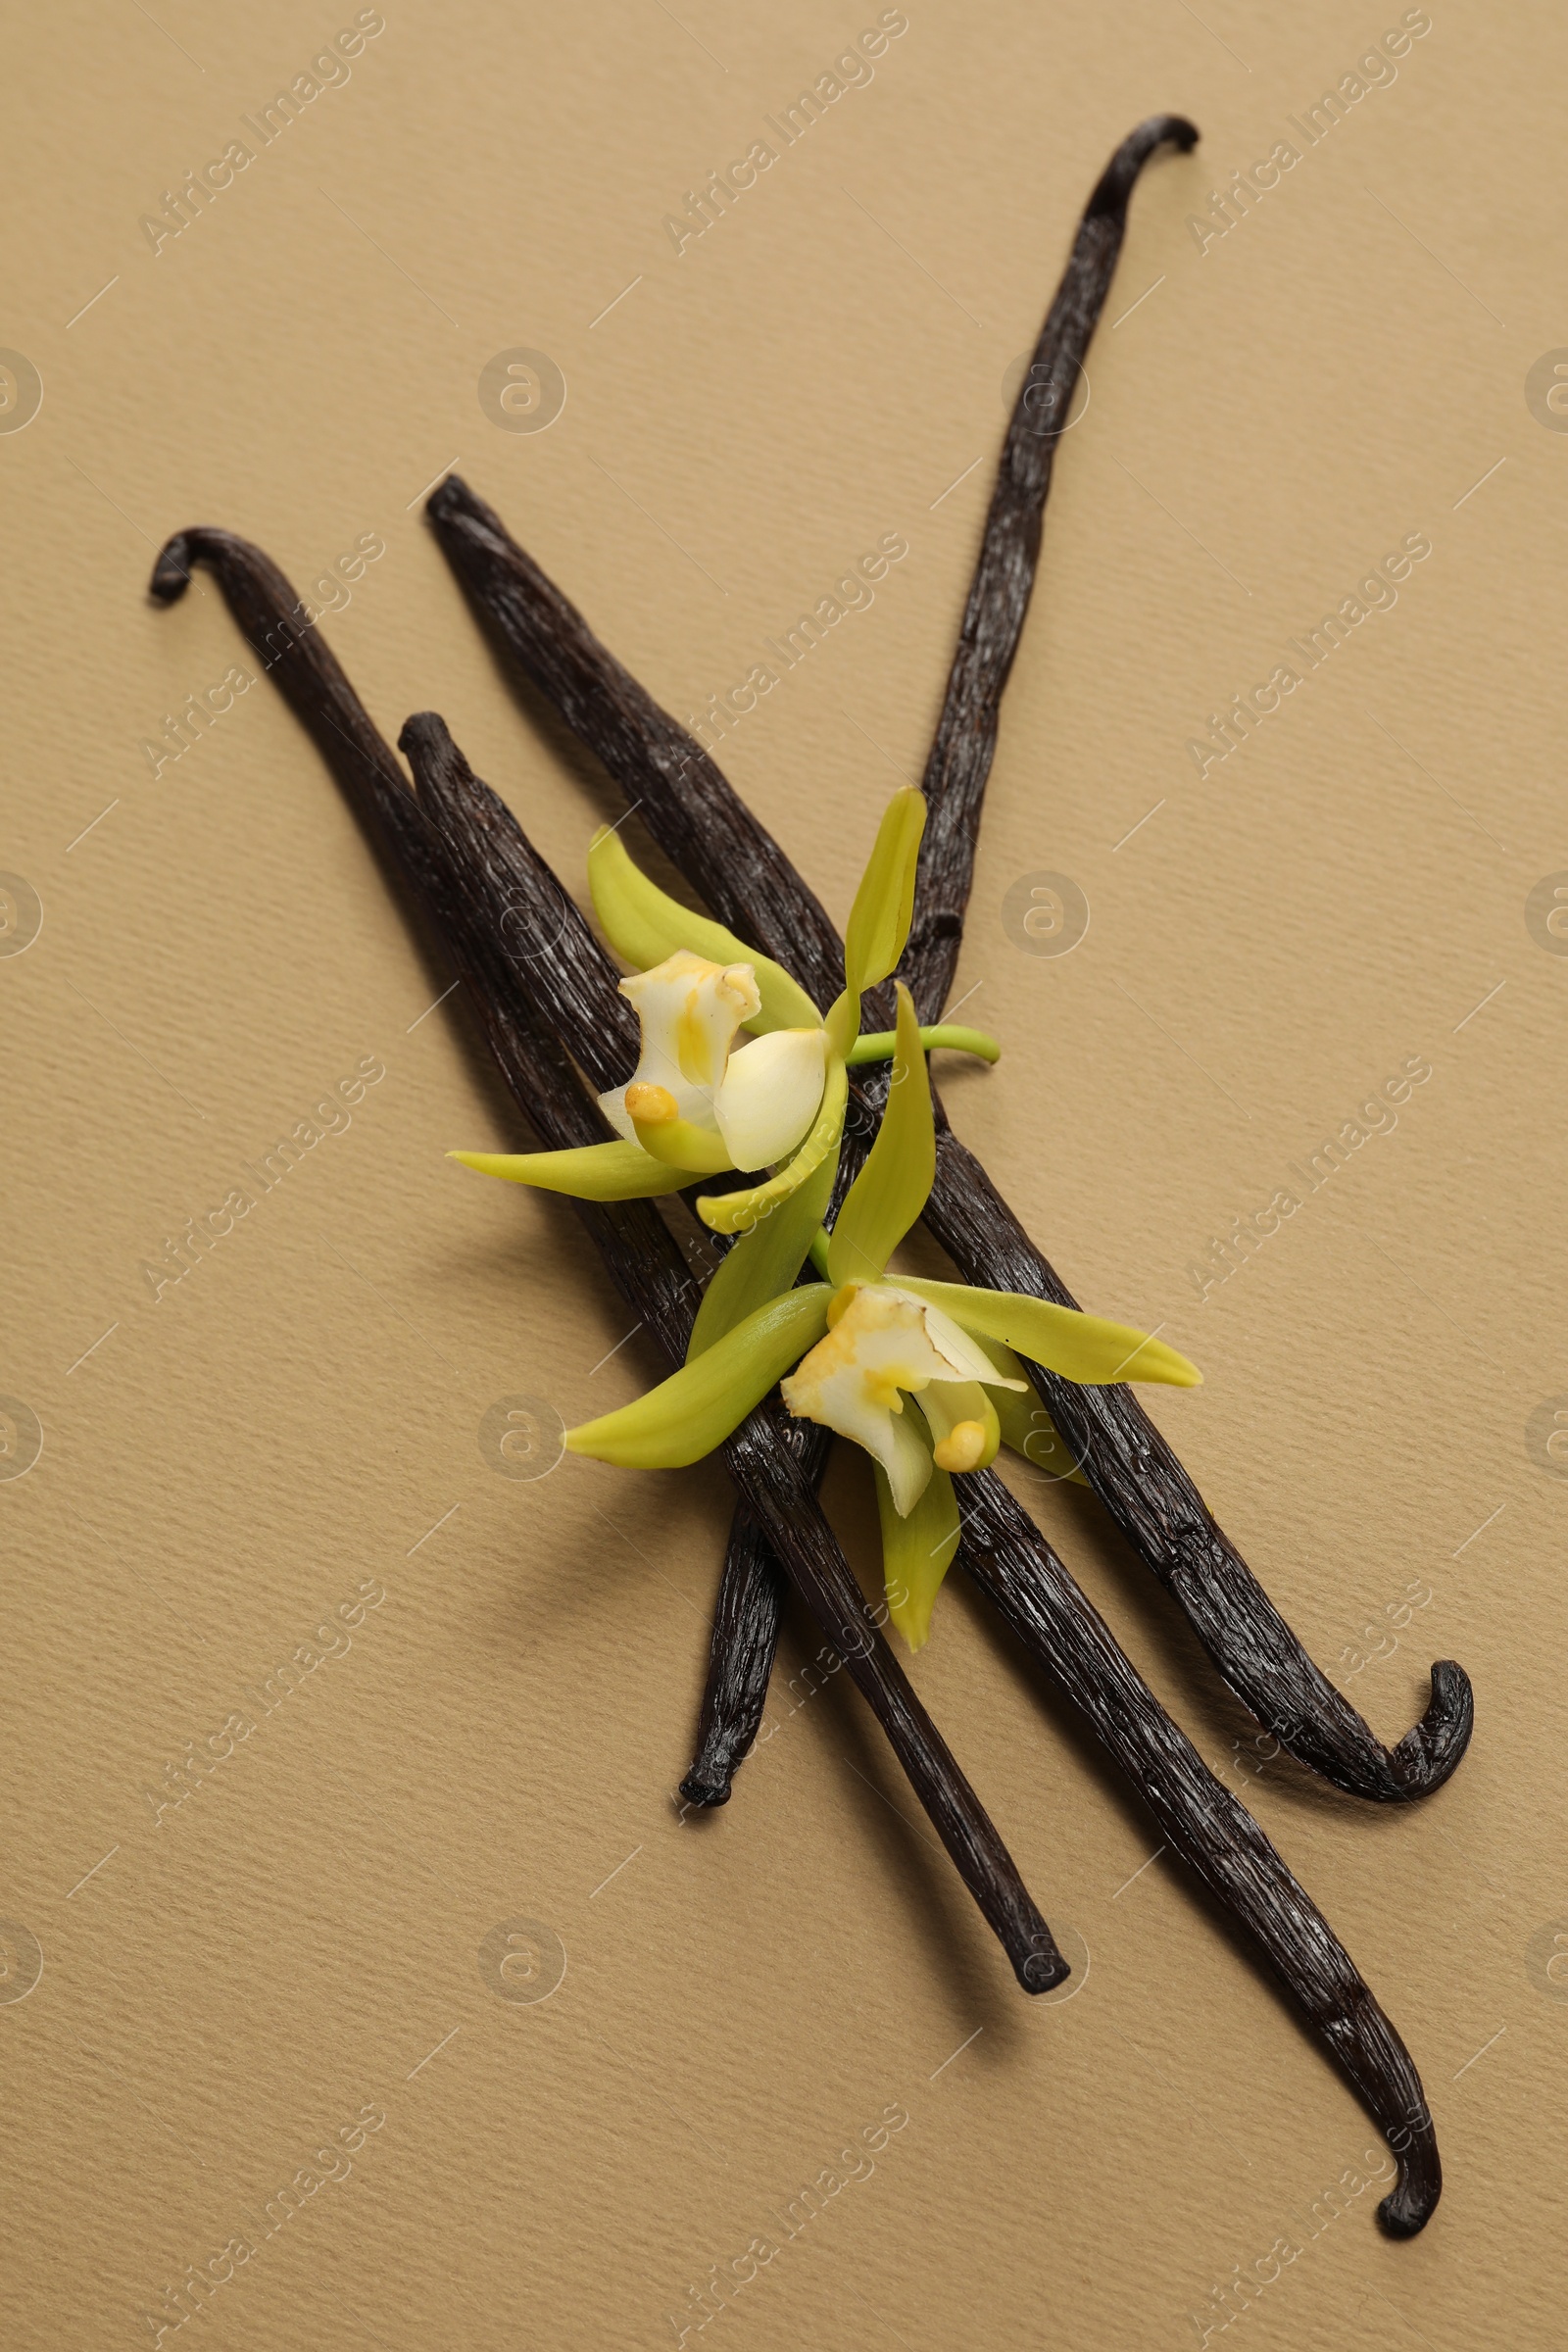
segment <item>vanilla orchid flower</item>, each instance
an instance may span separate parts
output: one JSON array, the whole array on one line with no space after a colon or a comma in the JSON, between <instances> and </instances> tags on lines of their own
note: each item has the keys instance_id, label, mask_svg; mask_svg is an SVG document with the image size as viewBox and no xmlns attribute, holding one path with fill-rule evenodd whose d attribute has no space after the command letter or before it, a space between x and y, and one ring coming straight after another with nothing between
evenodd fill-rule
<instances>
[{"instance_id":1,"label":"vanilla orchid flower","mask_svg":"<svg viewBox=\"0 0 1568 2352\"><path fill-rule=\"evenodd\" d=\"M780 1388L789 1412L827 1425L861 1446L881 1465L898 1514L906 1517L925 1490L935 1468L969 1471L995 1456L1001 1430L981 1392L984 1383L1024 1391L1022 1379L1004 1379L980 1348L943 1310L900 1285L883 1283L844 1286L826 1309L827 1332ZM921 1415L905 1413L904 1394L918 1397ZM951 1399L942 1393L955 1388L962 1395ZM929 1414L926 1432L915 1425Z\"/></svg>"},{"instance_id":2,"label":"vanilla orchid flower","mask_svg":"<svg viewBox=\"0 0 1568 2352\"><path fill-rule=\"evenodd\" d=\"M1029 1388L1018 1353L1066 1378L1094 1386L1136 1377L1192 1387L1201 1378L1184 1356L1154 1337L1038 1298L887 1274L888 1259L925 1207L935 1170L934 1123L922 1037L908 993L901 984L892 1086L876 1141L828 1236L819 1226L832 1191L838 1144L732 1248L703 1296L684 1367L636 1402L567 1433L568 1449L629 1467L675 1467L716 1448L778 1382L786 1409L838 1431L872 1457L883 1538L885 1588L890 1613L912 1649L926 1641L936 1594L958 1544L959 1517L953 1479L988 1466L1005 1436L1022 1448L1038 1426L1019 1400ZM797 1285L808 1254L826 1281Z\"/></svg>"},{"instance_id":3,"label":"vanilla orchid flower","mask_svg":"<svg viewBox=\"0 0 1568 2352\"><path fill-rule=\"evenodd\" d=\"M721 925L678 905L639 871L613 828L601 829L589 848L589 880L596 915L610 943L634 970L619 985L640 1018L638 1064L627 1080L598 1098L617 1142L576 1150L517 1155L456 1152L468 1167L525 1184L600 1200L658 1196L724 1171L777 1171L756 1187L701 1199L697 1209L710 1227L725 1234L750 1233L835 1161L848 1099L848 1066L892 1054L893 1036L858 1034L860 996L891 973L906 939L925 807L922 795L905 789L888 806L858 891L846 936L846 988L825 1017L784 967L745 946ZM1001 1049L983 1032L939 1024L921 1031L922 1042L996 1059Z\"/></svg>"},{"instance_id":4,"label":"vanilla orchid flower","mask_svg":"<svg viewBox=\"0 0 1568 2352\"><path fill-rule=\"evenodd\" d=\"M820 1023L771 1030L735 1048L736 1032L761 1012L760 996L751 961L719 965L688 949L677 950L652 970L631 975L619 986L638 1013L642 1033L639 1062L630 1082L599 1096L600 1106L618 1135L665 1164L707 1173L729 1167L753 1173L788 1156L804 1139L821 1102L826 1069L826 1032Z\"/></svg>"}]
</instances>

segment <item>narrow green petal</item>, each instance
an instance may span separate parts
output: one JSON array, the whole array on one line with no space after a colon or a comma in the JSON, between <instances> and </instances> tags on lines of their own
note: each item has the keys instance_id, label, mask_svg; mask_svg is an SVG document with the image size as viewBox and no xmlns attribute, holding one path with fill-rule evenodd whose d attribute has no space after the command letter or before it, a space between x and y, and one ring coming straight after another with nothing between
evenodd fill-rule
<instances>
[{"instance_id":1,"label":"narrow green petal","mask_svg":"<svg viewBox=\"0 0 1568 2352\"><path fill-rule=\"evenodd\" d=\"M567 1432L566 1448L622 1466L644 1468L683 1466L699 1459L720 1445L792 1365L823 1336L832 1290L826 1284L792 1290L760 1309L655 1389L625 1407Z\"/></svg>"},{"instance_id":2,"label":"narrow green petal","mask_svg":"<svg viewBox=\"0 0 1568 2352\"><path fill-rule=\"evenodd\" d=\"M921 1046L926 1053L943 1050L966 1053L994 1064L1000 1057L1002 1049L999 1041L989 1033L959 1025L933 1024L920 1026ZM851 1067L893 1057L896 1049L896 1031L862 1034L847 1053L846 1058Z\"/></svg>"},{"instance_id":3,"label":"narrow green petal","mask_svg":"<svg viewBox=\"0 0 1568 2352\"><path fill-rule=\"evenodd\" d=\"M885 1592L891 1616L911 1650L919 1650L928 1639L934 1600L957 1547L960 1533L959 1514L950 1474L935 1468L925 1490L906 1517L899 1517L886 1475L878 1464L874 1469L883 1544Z\"/></svg>"},{"instance_id":4,"label":"narrow green petal","mask_svg":"<svg viewBox=\"0 0 1568 2352\"><path fill-rule=\"evenodd\" d=\"M616 954L636 970L652 970L682 947L722 965L745 961L753 967L761 1004L761 1011L744 1026L753 1033L819 1025L821 1015L803 988L779 965L746 945L721 925L679 905L640 871L614 830L607 827L595 834L587 857L590 889L598 921Z\"/></svg>"},{"instance_id":5,"label":"narrow green petal","mask_svg":"<svg viewBox=\"0 0 1568 2352\"><path fill-rule=\"evenodd\" d=\"M787 1167L762 1185L747 1191L699 1198L696 1206L704 1222L714 1232L750 1233L797 1192L838 1147L842 1135L848 1089L847 1071L842 1058L830 1053L822 1101L813 1127Z\"/></svg>"},{"instance_id":6,"label":"narrow green petal","mask_svg":"<svg viewBox=\"0 0 1568 2352\"><path fill-rule=\"evenodd\" d=\"M911 919L917 857L926 817L924 795L909 787L897 792L884 813L877 838L858 890L846 933L846 982L857 1003L862 991L881 982L894 970L904 950Z\"/></svg>"},{"instance_id":7,"label":"narrow green petal","mask_svg":"<svg viewBox=\"0 0 1568 2352\"><path fill-rule=\"evenodd\" d=\"M578 1149L519 1155L452 1152L447 1156L476 1171L527 1186L595 1200L614 1200L655 1197L675 1191L691 1181L691 1173L664 1164L634 1144L618 1141Z\"/></svg>"},{"instance_id":8,"label":"narrow green petal","mask_svg":"<svg viewBox=\"0 0 1568 2352\"><path fill-rule=\"evenodd\" d=\"M1082 1385L1105 1385L1119 1381L1150 1381L1184 1387L1201 1385L1201 1375L1188 1359L1166 1344L1136 1329L1027 1296L901 1277L901 1286L929 1299L977 1336L998 1339L1029 1359Z\"/></svg>"},{"instance_id":9,"label":"narrow green petal","mask_svg":"<svg viewBox=\"0 0 1568 2352\"><path fill-rule=\"evenodd\" d=\"M1019 1357L1001 1342L976 1333L970 1333L1004 1378L1027 1382L1022 1392L999 1387L987 1392L999 1418L1003 1443L1046 1476L1090 1486L1082 1468L1072 1462L1068 1446L1040 1398Z\"/></svg>"},{"instance_id":10,"label":"narrow green petal","mask_svg":"<svg viewBox=\"0 0 1568 2352\"><path fill-rule=\"evenodd\" d=\"M830 1240L828 1259L830 1278L836 1283L880 1280L894 1249L914 1224L926 1204L935 1173L934 1124L928 1071L910 992L900 982L898 989L897 1050L884 1116L865 1163L843 1203Z\"/></svg>"},{"instance_id":11,"label":"narrow green petal","mask_svg":"<svg viewBox=\"0 0 1568 2352\"><path fill-rule=\"evenodd\" d=\"M795 1194L780 1204L733 1246L710 1280L704 1295L688 1348L688 1363L700 1355L760 1306L792 1289L829 1201L838 1163L838 1151L833 1149Z\"/></svg>"}]
</instances>

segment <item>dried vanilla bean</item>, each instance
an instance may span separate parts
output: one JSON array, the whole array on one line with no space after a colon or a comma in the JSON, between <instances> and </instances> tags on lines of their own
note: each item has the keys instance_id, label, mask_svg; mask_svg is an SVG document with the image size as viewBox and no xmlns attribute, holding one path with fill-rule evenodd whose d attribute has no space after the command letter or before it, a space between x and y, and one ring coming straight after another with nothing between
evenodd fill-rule
<instances>
[{"instance_id":1,"label":"dried vanilla bean","mask_svg":"<svg viewBox=\"0 0 1568 2352\"><path fill-rule=\"evenodd\" d=\"M1033 588L1055 447L1066 422L1083 360L1104 304L1124 237L1129 200L1145 162L1165 142L1189 152L1200 138L1195 124L1180 116L1154 116L1138 126L1111 157L1085 209L1062 278L1048 313L1004 439L982 543L922 786L928 803L913 925L902 971L924 1020L934 1020L951 992L960 942L984 790L995 752L1002 695L1011 668Z\"/></svg>"},{"instance_id":2,"label":"dried vanilla bean","mask_svg":"<svg viewBox=\"0 0 1568 2352\"><path fill-rule=\"evenodd\" d=\"M436 821L412 794L396 760L317 630L301 625L301 608L288 582L261 550L227 532L199 527L176 535L161 553L151 583L154 597L171 604L186 589L192 563L203 562L215 572L236 617L451 953L518 1107L549 1148L567 1148L605 1140L609 1129L569 1060L565 1040L578 1047L571 975L602 996L608 960L550 869L537 860L534 935L557 937L558 949L538 960L563 991L564 1035L540 1016L502 947L518 901L498 900L482 867L456 857L440 826L444 777L463 762L439 719L413 721L404 734L432 789ZM993 1824L867 1614L858 1587L773 1411L761 1407L725 1447L732 1480L760 1521L808 1607L876 1713L916 1792L1025 1990L1044 1992L1069 1972ZM694 1310L693 1280L653 1202L574 1203L618 1289L675 1366L683 1360Z\"/></svg>"},{"instance_id":3,"label":"dried vanilla bean","mask_svg":"<svg viewBox=\"0 0 1568 2352\"><path fill-rule=\"evenodd\" d=\"M733 1521L718 1589L696 1751L680 1789L689 1802L707 1808L728 1801L734 1770L750 1750L760 1728L780 1625L785 1577L754 1513L739 1503ZM539 859L509 808L465 763L432 754L420 782L421 802L433 809L439 794L442 826L470 870L481 871L495 903L508 909L499 934L507 956L527 982L529 967L550 951L565 921L546 892L542 906ZM638 1061L639 1034L636 1016L617 989L610 958L587 952L579 948L555 976L553 1003L558 1023L579 1039L579 1055L595 1091L605 1091ZM788 1422L783 1430L813 1490L819 1485L830 1449L830 1434L810 1423ZM410 721L410 744L418 745L422 720Z\"/></svg>"},{"instance_id":4,"label":"dried vanilla bean","mask_svg":"<svg viewBox=\"0 0 1568 2352\"><path fill-rule=\"evenodd\" d=\"M1440 2181L1429 2118L1408 2057L1355 1971L1256 1826L1209 1775L999 1480L980 1482L972 1567L1030 1648L1049 1667L1159 1815L1171 1842L1247 1926L1400 2152L1404 2177L1381 2211L1387 2227L1404 2234L1420 2227L1435 2202ZM551 1143L586 1142L597 1132L597 1113L566 1067L560 1035L552 1056L536 1010L494 944L518 902L498 895L413 803L399 808L392 791L407 793L395 764L324 647L322 662L294 670L292 698L355 800L369 813L456 953L514 1096ZM731 1470L863 1690L879 1644L863 1614L842 1590L848 1574L787 1446L776 1442L778 1406L756 1412L729 1444ZM622 1290L678 1361L689 1320L681 1259L663 1226L646 1243L595 1206L586 1219ZM603 992L606 957L541 860L520 909L525 929L557 939L544 974L567 965L559 1000L566 1007ZM211 562L241 612L287 596L286 582L241 542L209 533L200 549L187 534L179 549ZM986 1822L977 1805L954 1825L937 1818L972 1888L993 1864L989 1847L963 1851L963 1832ZM441 780L466 771L438 722L425 721L421 749L441 803ZM904 1753L927 1728L900 1675L891 1692ZM1059 1959L1050 1975L1038 1936L1019 1976L1038 1989L1066 1973ZM967 1792L944 1751L936 1758L941 1793ZM824 1539L820 1554L799 1543L801 1529ZM449 808L477 795L445 795ZM338 764L343 741L354 755Z\"/></svg>"},{"instance_id":5,"label":"dried vanilla bean","mask_svg":"<svg viewBox=\"0 0 1568 2352\"><path fill-rule=\"evenodd\" d=\"M1108 162L1085 211L1066 270L1048 313L1009 424L978 566L923 783L929 807L911 930L902 971L925 1019L935 1020L948 998L958 952L984 788L994 754L1001 695L1013 661L1033 581L1055 444L1072 403L1079 368L1105 302L1125 232L1128 199L1144 163L1165 141L1189 151L1200 134L1185 118L1155 117L1137 127ZM697 1803L728 1800L731 1774L760 1729L778 1632L767 1638L767 1614L781 1588L753 1528L737 1517L720 1586L695 1760L682 1788ZM861 1105L882 1096L884 1072L860 1079ZM875 992L885 1019L891 992Z\"/></svg>"},{"instance_id":6,"label":"dried vanilla bean","mask_svg":"<svg viewBox=\"0 0 1568 2352\"><path fill-rule=\"evenodd\" d=\"M460 478L450 475L426 505L453 568L501 642L622 788L656 841L728 927L787 964L823 1004L836 993L842 952L822 906L712 760L606 650L568 601ZM1317 1666L1210 1512L1129 1384L1087 1391L1030 1367L1053 1419L1113 1519L1181 1608L1229 1688L1298 1759L1347 1791L1376 1801L1407 1801L1440 1788L1464 1753L1474 1719L1470 1682L1455 1661L1437 1661L1425 1716L1390 1750ZM1028 381L1013 416L926 779L931 808L906 971L923 1017L936 1017L950 983L970 885L975 832L996 738L997 710L1027 607L1054 439L1036 432ZM967 1281L1077 1302L950 1127L938 1102L938 1172L925 1221ZM1156 117L1124 141L1094 193L1034 363L1064 399L1119 247L1128 197L1141 164L1163 137L1191 145L1192 125ZM886 1080L860 1071L853 1090L867 1127Z\"/></svg>"},{"instance_id":7,"label":"dried vanilla bean","mask_svg":"<svg viewBox=\"0 0 1568 2352\"><path fill-rule=\"evenodd\" d=\"M1331 1930L1251 1816L1220 1783L1164 1710L1027 1514L993 1472L966 1480L962 1562L1032 1655L1077 1709L1152 1809L1167 1843L1246 1928L1312 2029L1322 2039L1400 2159L1400 2178L1379 2215L1394 2235L1412 2234L1430 2217L1442 2185L1435 2136L1418 2075L1400 2039ZM613 986L613 968L597 943L504 804L470 773L439 719L412 720L400 740L461 865L483 867L496 904L514 907L522 935L554 937L555 947L532 973L538 1013L564 1036ZM743 1448L754 1444L751 1422L737 1437ZM765 1523L773 1545L780 1522Z\"/></svg>"},{"instance_id":8,"label":"dried vanilla bean","mask_svg":"<svg viewBox=\"0 0 1568 2352\"><path fill-rule=\"evenodd\" d=\"M1248 1931L1386 2137L1399 2163L1399 2178L1377 2211L1391 2236L1410 2236L1422 2229L1440 2200L1442 2174L1433 2122L1415 2066L1397 2034L1334 1933L1252 1817L1220 1782L1159 1704L1052 1547L994 1470L965 1479L964 1533L957 1559L1078 1712L1150 1805L1163 1840Z\"/></svg>"}]
</instances>

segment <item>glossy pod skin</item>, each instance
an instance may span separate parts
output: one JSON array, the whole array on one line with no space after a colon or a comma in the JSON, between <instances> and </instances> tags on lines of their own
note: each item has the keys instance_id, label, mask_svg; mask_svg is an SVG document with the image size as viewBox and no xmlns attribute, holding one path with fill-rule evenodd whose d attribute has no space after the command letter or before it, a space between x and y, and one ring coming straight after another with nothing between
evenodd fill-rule
<instances>
[{"instance_id":1,"label":"glossy pod skin","mask_svg":"<svg viewBox=\"0 0 1568 2352\"><path fill-rule=\"evenodd\" d=\"M614 971L564 891L496 796L473 777L438 718L412 721L403 738L431 805L421 808L325 644L306 627L289 584L259 549L221 530L182 532L161 556L152 588L162 602L174 602L198 560L214 569L238 619L454 960L511 1091L543 1142L559 1150L599 1139L603 1123L564 1049L584 1004L608 1005ZM1392 2142L1401 2175L1379 2214L1395 2235L1418 2230L1435 2206L1442 2182L1432 2124L1410 2057L1337 1938L1250 1817L1211 1775L1005 1489L987 1474L967 1567L1026 1646L1077 1707L1164 1827L1168 1842L1207 1884L1251 1937ZM873 1626L770 1404L752 1414L725 1451L742 1499L876 1711L940 1833L1027 1990L1045 1990L1068 1973L995 1833ZM691 1280L671 1235L650 1203L575 1204L616 1284L674 1363L682 1359L691 1319ZM498 945L517 912L530 935L553 938L553 953L520 965ZM507 889L500 887L486 838L510 840Z\"/></svg>"},{"instance_id":2,"label":"glossy pod skin","mask_svg":"<svg viewBox=\"0 0 1568 2352\"><path fill-rule=\"evenodd\" d=\"M256 654L280 687L459 971L509 1088L524 1117L547 1148L567 1149L604 1141L610 1132L566 1050L583 1051L585 1006L612 1020L631 1011L616 994L614 969L552 872L526 843L522 862L534 894L529 936L556 940L549 956L515 958L505 945L522 903L500 892L484 858L452 845L463 808L510 819L498 799L473 777L439 718L411 719L402 736L425 797L416 800L402 769L286 579L262 550L230 533L203 526L175 535L158 557L151 593L166 604L182 595L195 562L213 570ZM859 1592L774 1410L752 1414L725 1451L731 1476L826 1639L838 1648L888 1736L916 1793L1026 1991L1041 1993L1064 1980L1069 1971L998 1832L865 1609ZM651 1200L573 1204L617 1289L674 1367L683 1362L695 1308L695 1284L673 1237ZM549 983L556 1021L543 1016L518 973Z\"/></svg>"},{"instance_id":3,"label":"glossy pod skin","mask_svg":"<svg viewBox=\"0 0 1568 2352\"><path fill-rule=\"evenodd\" d=\"M626 794L646 828L723 923L787 965L823 1004L835 993L842 950L821 905L712 760L609 653L565 597L460 478L450 476L426 503L446 555L487 627ZM1437 1662L1426 1714L1390 1749L1313 1661L1228 1537L1129 1385L1088 1391L1031 1366L1043 1401L1096 1493L1155 1578L1172 1593L1229 1689L1297 1759L1347 1792L1375 1802L1408 1802L1440 1788L1464 1754L1474 1721L1471 1684L1455 1661ZM952 982L972 877L974 847L1003 694L1030 599L1056 435L1039 431L1038 388L1065 404L1108 288L1137 173L1161 143L1191 147L1198 133L1182 117L1153 117L1123 141L1092 195L1006 435L980 555L923 784L929 810L910 940L901 970L924 1021L937 1018ZM1069 1306L1078 1301L949 1126L938 1102L938 1173L924 1221L969 1283L1031 1293ZM760 1718L756 1679L771 1662L759 1627L772 1589L750 1544L737 1545L732 1570L757 1587L719 1614L704 1714L709 1727L690 1779L717 1790L716 1746L738 1753L728 1724ZM855 1072L851 1132L873 1133L886 1073ZM878 1026L890 1017L885 991L867 1015ZM745 1644L728 1647L731 1625L750 1629Z\"/></svg>"}]
</instances>

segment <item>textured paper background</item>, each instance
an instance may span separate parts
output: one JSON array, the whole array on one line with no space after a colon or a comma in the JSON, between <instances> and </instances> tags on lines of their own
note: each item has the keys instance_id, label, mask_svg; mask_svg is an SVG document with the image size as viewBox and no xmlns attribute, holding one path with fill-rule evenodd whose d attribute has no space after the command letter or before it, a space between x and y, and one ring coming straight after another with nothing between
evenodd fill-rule
<instances>
[{"instance_id":1,"label":"textured paper background","mask_svg":"<svg viewBox=\"0 0 1568 2352\"><path fill-rule=\"evenodd\" d=\"M18 2348L145 2343L184 2323L216 2346L1541 2346L1563 2294L1563 945L1526 901L1568 865L1561 735L1566 422L1544 400L1567 316L1555 12L1452 5L1245 219L1201 248L1188 218L1335 87L1401 11L1212 3L1066 11L914 0L868 85L852 89L678 256L664 224L879 11L387 6L385 27L192 224L154 251L140 225L354 11L59 5L14 28L5 430L8 1482L1 1912L44 1960L27 1997L3 2007L10 2279L4 2334ZM1148 172L1091 358L1090 405L1062 443L1042 574L1008 699L957 992L1005 1041L997 1071L954 1070L949 1102L1086 1303L1164 1328L1208 1385L1154 1399L1221 1518L1310 1645L1388 1739L1458 1656L1475 1676L1469 1759L1433 1803L1373 1812L1262 1755L1183 1627L1087 1496L1031 1490L1049 1532L1207 1756L1256 1807L1397 2022L1437 2111L1448 2184L1434 2226L1395 2248L1372 2220L1376 2190L1322 2203L1376 2135L1252 1959L1163 1859L1137 1803L955 1578L916 1679L1071 1951L1072 1998L1029 2003L912 1808L869 1719L794 1626L765 1743L721 1817L683 1822L669 1798L687 1759L725 1516L720 1476L566 1467L533 1485L497 1476L477 1442L499 1398L548 1398L569 1422L631 1396L656 1368L557 1207L466 1176L446 1148L517 1132L305 738L264 681L155 779L144 741L244 660L210 580L172 613L145 599L154 548L172 528L221 521L264 543L304 590L366 533L386 551L323 626L380 724L436 706L576 889L591 823L612 805L498 672L419 517L428 483L454 461L678 713L737 682L888 531L910 553L737 728L726 764L841 915L884 794L919 771L989 493L1005 375L1031 345L1078 213L1112 146L1144 114L1190 111L1204 132ZM1410 533L1433 553L1252 740L1200 776L1185 746ZM179 1284L154 1301L144 1264L368 1055L386 1075ZM1431 1078L1260 1250L1204 1297L1188 1270L1410 1055ZM1070 956L1020 954L1002 918L1017 879L1070 876L1093 910ZM501 429L482 371L517 347L548 354L568 389L546 430ZM384 1596L270 1714L254 1693L367 1581ZM484 1942L543 1923L568 1964L549 2000ZM890 2108L908 2118L853 2180L840 2154ZM266 2200L303 2172L315 2188L269 2235ZM13 1929L3 1989L24 1988L31 1947ZM853 1482L833 1508L868 1565Z\"/></svg>"}]
</instances>

